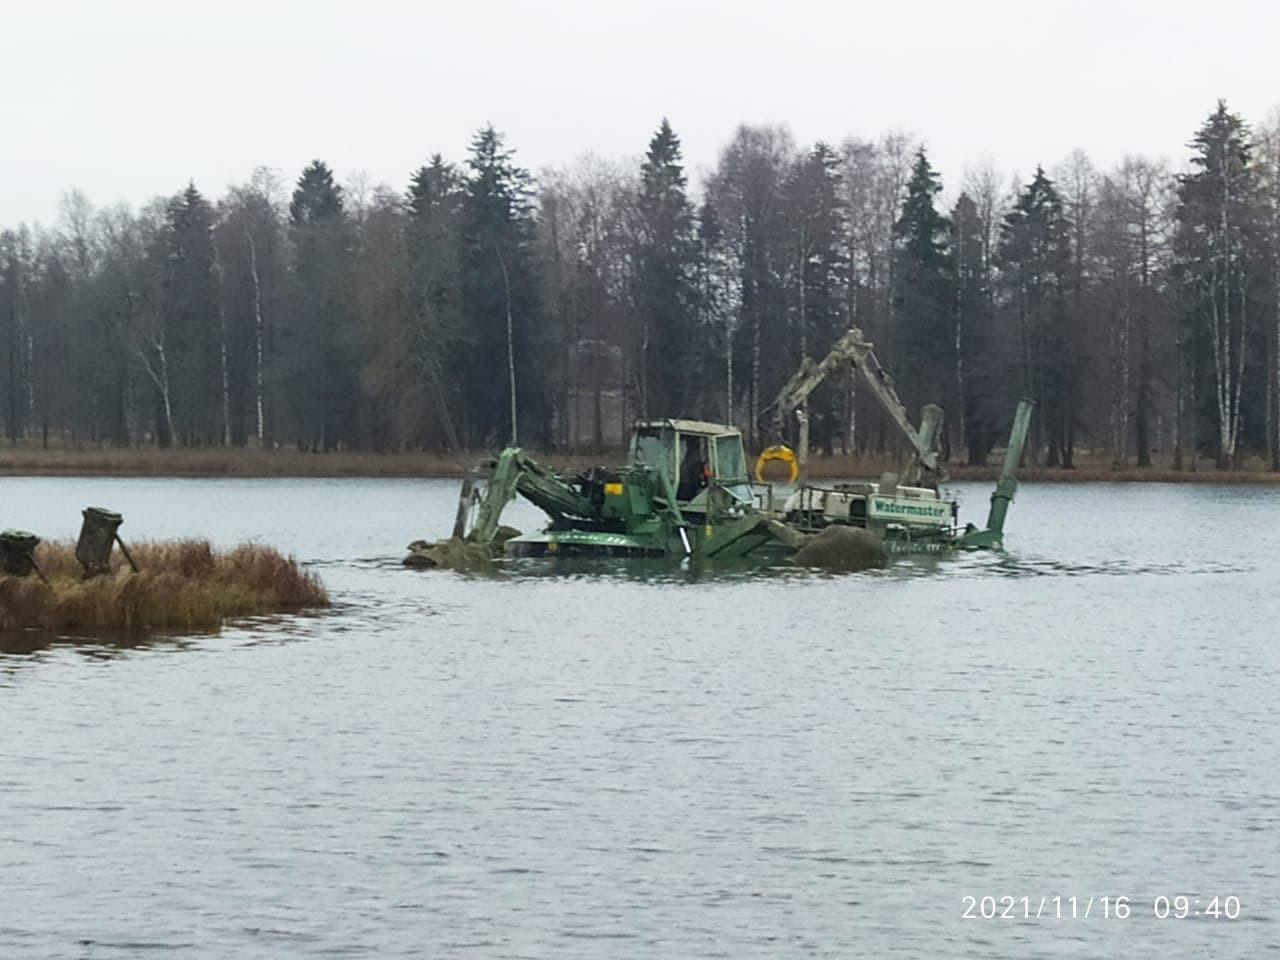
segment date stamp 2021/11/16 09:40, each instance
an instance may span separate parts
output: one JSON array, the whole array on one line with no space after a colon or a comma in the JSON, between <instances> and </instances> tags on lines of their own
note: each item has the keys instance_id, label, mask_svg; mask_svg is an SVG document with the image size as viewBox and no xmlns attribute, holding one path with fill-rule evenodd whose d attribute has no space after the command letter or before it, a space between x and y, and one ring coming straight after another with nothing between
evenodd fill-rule
<instances>
[{"instance_id":1,"label":"date stamp 2021/11/16 09:40","mask_svg":"<svg viewBox=\"0 0 1280 960\"><path fill-rule=\"evenodd\" d=\"M1241 901L1236 895L1162 895L1139 897L1119 895L1060 896L965 895L961 899L962 919L1011 920L1053 920L1124 919L1143 914L1158 919L1186 919L1190 918L1235 920L1241 916Z\"/></svg>"}]
</instances>

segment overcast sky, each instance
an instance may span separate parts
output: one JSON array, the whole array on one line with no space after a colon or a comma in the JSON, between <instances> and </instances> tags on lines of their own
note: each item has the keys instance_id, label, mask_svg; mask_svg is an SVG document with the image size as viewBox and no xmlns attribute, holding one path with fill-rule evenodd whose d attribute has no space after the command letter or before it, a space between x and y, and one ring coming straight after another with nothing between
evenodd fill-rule
<instances>
[{"instance_id":1,"label":"overcast sky","mask_svg":"<svg viewBox=\"0 0 1280 960\"><path fill-rule=\"evenodd\" d=\"M1056 2L986 0L764 3L747 0L624 3L539 0L532 2L243 2L2 0L0 49L6 84L0 98L0 225L56 220L60 195L78 187L97 205L174 193L190 179L214 198L260 165L276 166L290 182L310 158L322 158L344 179L357 170L399 188L432 151L460 160L476 127L492 121L528 168L562 164L589 150L608 156L638 156L664 114L679 134L695 182L741 122L784 122L800 144L903 129L923 138L948 187L956 184L966 165L988 155L1005 177L1056 164L1078 146L1104 168L1132 152L1184 161L1186 142L1220 96L1253 123L1280 104L1280 3L1270 0Z\"/></svg>"}]
</instances>

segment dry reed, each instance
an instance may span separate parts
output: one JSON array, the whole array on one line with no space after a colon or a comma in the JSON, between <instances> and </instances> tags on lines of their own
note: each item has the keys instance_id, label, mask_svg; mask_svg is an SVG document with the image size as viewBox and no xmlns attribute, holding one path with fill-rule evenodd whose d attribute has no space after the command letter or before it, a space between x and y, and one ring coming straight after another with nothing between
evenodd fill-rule
<instances>
[{"instance_id":1,"label":"dry reed","mask_svg":"<svg viewBox=\"0 0 1280 960\"><path fill-rule=\"evenodd\" d=\"M461 477L468 474L480 458L493 456L493 450L443 454L418 451L379 453L344 451L317 453L288 448L234 447L177 448L52 445L46 448L28 440L0 448L0 476L144 476L241 477L295 476L302 477ZM1218 470L1205 458L1176 470L1170 456L1164 453L1151 468L1115 465L1103 452L1082 450L1077 453L1077 469L1069 470L1028 465L1018 475L1025 482L1107 482L1280 483L1280 477L1262 458L1249 458L1238 469ZM814 450L807 469L808 477L826 479L874 479L884 472L899 470L901 459L884 455L823 455ZM555 469L570 472L601 464L619 463L626 459L625 451L618 449L596 453L559 451L534 453L539 461ZM986 464L945 463L948 474L959 480L993 481L999 470L1000 452L994 451ZM766 477L775 482L785 477L785 466L773 464Z\"/></svg>"},{"instance_id":2,"label":"dry reed","mask_svg":"<svg viewBox=\"0 0 1280 960\"><path fill-rule=\"evenodd\" d=\"M0 576L0 630L35 629L215 629L229 617L285 612L329 605L326 589L315 575L301 570L293 557L284 557L273 548L247 543L226 551L214 549L204 539L135 543L129 547L141 571L135 574L117 551L110 573L86 580L71 543L41 543L34 555L51 588L35 577Z\"/></svg>"}]
</instances>

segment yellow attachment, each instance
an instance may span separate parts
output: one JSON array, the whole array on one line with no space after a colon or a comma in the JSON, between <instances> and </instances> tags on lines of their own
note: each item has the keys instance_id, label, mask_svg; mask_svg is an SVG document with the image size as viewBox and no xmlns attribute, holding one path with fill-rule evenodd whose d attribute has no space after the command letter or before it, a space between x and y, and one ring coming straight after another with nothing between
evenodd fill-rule
<instances>
[{"instance_id":1,"label":"yellow attachment","mask_svg":"<svg viewBox=\"0 0 1280 960\"><path fill-rule=\"evenodd\" d=\"M607 482L604 486L604 491L607 496L622 496L624 488L622 483L616 482Z\"/></svg>"},{"instance_id":2,"label":"yellow attachment","mask_svg":"<svg viewBox=\"0 0 1280 960\"><path fill-rule=\"evenodd\" d=\"M764 449L760 454L755 465L755 474L757 481L763 483L763 468L766 463L773 460L778 460L788 464L790 470L789 483L794 483L798 475L798 466L796 457L793 451L787 445L774 445Z\"/></svg>"}]
</instances>

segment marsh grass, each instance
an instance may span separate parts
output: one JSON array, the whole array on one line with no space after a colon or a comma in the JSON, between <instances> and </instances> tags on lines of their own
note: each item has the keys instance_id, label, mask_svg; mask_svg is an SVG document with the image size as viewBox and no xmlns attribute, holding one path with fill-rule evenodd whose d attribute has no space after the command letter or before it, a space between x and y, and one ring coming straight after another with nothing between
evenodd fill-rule
<instances>
[{"instance_id":1,"label":"marsh grass","mask_svg":"<svg viewBox=\"0 0 1280 960\"><path fill-rule=\"evenodd\" d=\"M41 543L35 550L36 561L52 589L35 577L0 576L0 630L25 629L216 629L227 618L328 606L327 591L315 575L301 570L293 557L285 557L271 547L245 543L230 550L215 550L204 539L132 543L129 548L141 571L136 575L116 550L110 573L86 580L71 543Z\"/></svg>"}]
</instances>

